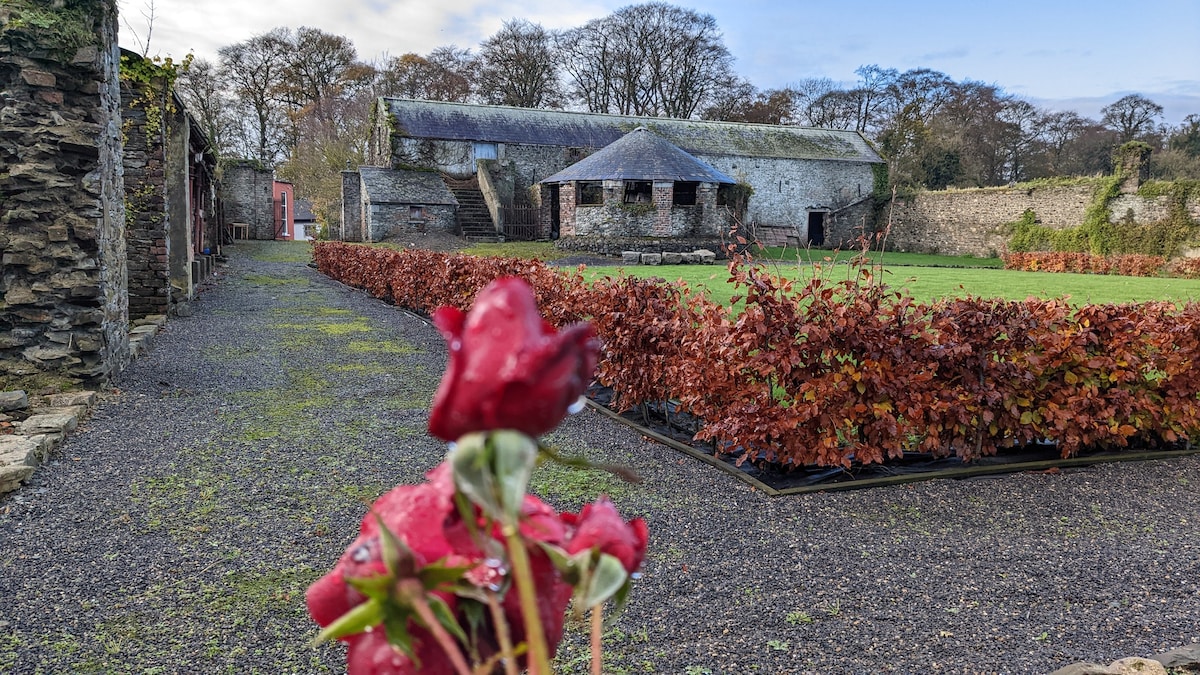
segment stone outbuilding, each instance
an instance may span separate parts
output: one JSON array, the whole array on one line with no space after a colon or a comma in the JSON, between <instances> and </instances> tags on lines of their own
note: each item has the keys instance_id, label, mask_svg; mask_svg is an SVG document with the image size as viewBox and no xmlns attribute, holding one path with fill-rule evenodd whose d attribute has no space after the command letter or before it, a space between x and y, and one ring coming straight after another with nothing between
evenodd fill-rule
<instances>
[{"instance_id":1,"label":"stone outbuilding","mask_svg":"<svg viewBox=\"0 0 1200 675\"><path fill-rule=\"evenodd\" d=\"M344 224L340 239L347 241L377 241L409 233L441 232L455 234L457 227L456 214L459 203L440 174L431 171L393 170L365 166L356 171L343 171Z\"/></svg>"},{"instance_id":2,"label":"stone outbuilding","mask_svg":"<svg viewBox=\"0 0 1200 675\"><path fill-rule=\"evenodd\" d=\"M484 204L485 229L500 237L549 239L563 234L561 221L556 232L551 216L562 211L542 201L541 182L614 142L640 126L736 182L748 198L741 232L755 237L834 246L857 238L856 230L873 217L872 193L885 163L861 134L853 131L786 126L600 114L390 98L380 98L374 111L368 165L387 170L434 170L450 181L459 205L459 233L468 232L466 212L476 199ZM346 226L347 234L360 230L365 211L353 209ZM524 231L513 226L530 222L530 212L534 226ZM348 192L342 203L354 201Z\"/></svg>"},{"instance_id":3,"label":"stone outbuilding","mask_svg":"<svg viewBox=\"0 0 1200 675\"><path fill-rule=\"evenodd\" d=\"M638 238L647 237L720 240L736 223L741 215L728 206L722 186L734 186L736 181L643 127L637 128L588 157L540 181L540 201L550 213L553 235L558 237L589 236Z\"/></svg>"}]
</instances>

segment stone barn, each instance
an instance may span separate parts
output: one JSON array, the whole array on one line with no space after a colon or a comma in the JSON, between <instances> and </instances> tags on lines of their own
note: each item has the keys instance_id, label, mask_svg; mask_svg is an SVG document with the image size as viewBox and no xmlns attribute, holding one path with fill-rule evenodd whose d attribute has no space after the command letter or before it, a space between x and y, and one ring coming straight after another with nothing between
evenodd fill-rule
<instances>
[{"instance_id":1,"label":"stone barn","mask_svg":"<svg viewBox=\"0 0 1200 675\"><path fill-rule=\"evenodd\" d=\"M541 182L623 137L640 126L737 183L750 193L741 230L768 239L781 239L799 244L818 243L833 246L855 238L854 229L870 219L875 175L884 162L859 132L788 126L640 117L388 98L381 98L374 109L368 164L386 170L433 170L455 184L460 222L469 202L484 202L493 232L509 238L517 231L513 223L531 211L536 213L536 226L528 236L545 240L564 233L554 231L551 209L541 202ZM354 205L357 197L345 196L347 237L361 231L365 211Z\"/></svg>"}]
</instances>

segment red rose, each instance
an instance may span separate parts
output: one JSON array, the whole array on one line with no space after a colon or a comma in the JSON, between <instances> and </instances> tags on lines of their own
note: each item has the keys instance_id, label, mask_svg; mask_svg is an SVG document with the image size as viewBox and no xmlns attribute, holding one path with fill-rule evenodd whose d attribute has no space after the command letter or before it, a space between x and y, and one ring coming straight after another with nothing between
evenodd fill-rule
<instances>
[{"instance_id":1,"label":"red rose","mask_svg":"<svg viewBox=\"0 0 1200 675\"><path fill-rule=\"evenodd\" d=\"M618 559L628 573L632 573L640 567L646 552L648 541L648 529L643 519L637 518L626 523L621 518L615 507L607 497L602 497L593 504L585 505L580 514L563 513L562 518L566 524L575 526L575 530L566 547L567 552L572 555L584 550L595 548Z\"/></svg>"},{"instance_id":2,"label":"red rose","mask_svg":"<svg viewBox=\"0 0 1200 675\"><path fill-rule=\"evenodd\" d=\"M429 427L432 436L451 442L472 431L511 429L536 437L553 429L565 416L569 407L580 398L593 376L600 348L590 324L573 324L558 333L540 317L532 290L524 280L512 276L495 280L478 293L469 314L452 307L440 307L432 318L449 345L449 364L434 398Z\"/></svg>"},{"instance_id":3,"label":"red rose","mask_svg":"<svg viewBox=\"0 0 1200 675\"><path fill-rule=\"evenodd\" d=\"M377 517L412 550L415 569L441 559L451 566L473 567L466 579L481 586L500 585L499 571L474 542L453 501L454 485L449 466L444 463L427 474L428 483L398 486L378 498L362 521L359 535L347 548L332 570L307 589L306 600L311 617L324 628L368 598L346 582L346 578L367 578L388 574L382 556ZM538 608L551 655L561 638L564 614L573 589L563 581L547 556L534 544L527 547L538 597ZM349 674L404 674L418 672L409 659L387 642L382 626L370 631L341 638L350 646L347 659ZM535 496L526 495L521 511L521 533L529 540L561 545L565 542L565 524L554 510ZM453 667L429 631L410 622L408 626L421 664L420 673L453 673ZM525 638L522 612L515 587L506 594L502 605L515 641ZM496 652L500 648L486 639L479 647L484 656ZM435 593L455 609L456 597L439 591ZM503 539L498 526L489 534L499 542Z\"/></svg>"}]
</instances>

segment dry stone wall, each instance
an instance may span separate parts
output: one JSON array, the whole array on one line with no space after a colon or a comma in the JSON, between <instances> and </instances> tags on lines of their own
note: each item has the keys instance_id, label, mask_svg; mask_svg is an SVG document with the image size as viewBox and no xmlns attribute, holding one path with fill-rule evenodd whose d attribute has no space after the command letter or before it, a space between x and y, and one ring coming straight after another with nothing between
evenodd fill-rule
<instances>
[{"instance_id":1,"label":"dry stone wall","mask_svg":"<svg viewBox=\"0 0 1200 675\"><path fill-rule=\"evenodd\" d=\"M887 245L893 250L958 255L994 256L1004 251L1008 234L1002 230L1004 225L1019 220L1026 209L1032 209L1043 225L1057 229L1077 226L1083 222L1085 212L1093 200L1094 189L1091 185L1039 188L993 188L924 192L908 199L897 199L893 205L885 205L880 215L880 227L891 224Z\"/></svg>"},{"instance_id":2,"label":"dry stone wall","mask_svg":"<svg viewBox=\"0 0 1200 675\"><path fill-rule=\"evenodd\" d=\"M0 375L22 376L49 373L89 381L105 380L128 363L128 311L118 65L116 6L112 0L97 0L85 12L76 12L38 6L40 12L59 12L62 23L43 30L21 19L19 7L0 7L0 168Z\"/></svg>"},{"instance_id":3,"label":"dry stone wall","mask_svg":"<svg viewBox=\"0 0 1200 675\"><path fill-rule=\"evenodd\" d=\"M1095 199L1096 189L1092 184L1071 186L988 188L924 192L882 207L877 225L881 229L891 224L887 247L892 250L957 255L993 256L1005 252L1009 233L1005 225L1018 221L1027 209L1032 210L1040 224L1055 229L1065 229L1079 226L1084 222L1086 211ZM1171 214L1171 198L1121 194L1108 203L1112 223L1150 224L1168 219ZM1190 218L1200 221L1200 199L1191 199L1185 206Z\"/></svg>"}]
</instances>

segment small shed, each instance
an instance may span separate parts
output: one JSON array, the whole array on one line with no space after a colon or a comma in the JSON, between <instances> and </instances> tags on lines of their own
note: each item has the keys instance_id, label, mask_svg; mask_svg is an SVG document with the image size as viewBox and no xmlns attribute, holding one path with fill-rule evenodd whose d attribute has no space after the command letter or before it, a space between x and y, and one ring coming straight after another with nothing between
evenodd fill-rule
<instances>
[{"instance_id":1,"label":"small shed","mask_svg":"<svg viewBox=\"0 0 1200 675\"><path fill-rule=\"evenodd\" d=\"M574 164L540 181L541 203L548 207L552 233L558 236L654 237L709 239L727 234L739 215L728 201L722 187L736 185L735 180L640 125L620 138Z\"/></svg>"},{"instance_id":2,"label":"small shed","mask_svg":"<svg viewBox=\"0 0 1200 675\"><path fill-rule=\"evenodd\" d=\"M357 172L361 182L360 192L364 241L379 241L392 236L415 232L432 232L457 233L456 215L458 203L439 173L430 171L398 170L364 166Z\"/></svg>"}]
</instances>

